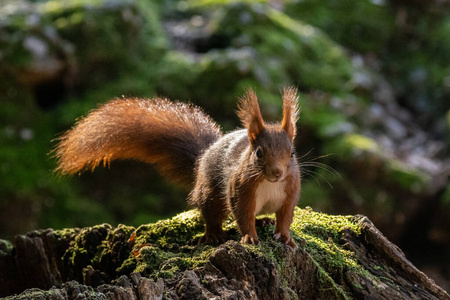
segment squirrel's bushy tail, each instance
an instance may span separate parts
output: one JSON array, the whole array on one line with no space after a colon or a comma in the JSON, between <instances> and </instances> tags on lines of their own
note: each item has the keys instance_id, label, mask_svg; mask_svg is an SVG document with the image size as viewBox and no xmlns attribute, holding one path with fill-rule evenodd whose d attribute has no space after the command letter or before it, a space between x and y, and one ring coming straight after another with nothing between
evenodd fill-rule
<instances>
[{"instance_id":1,"label":"squirrel's bushy tail","mask_svg":"<svg viewBox=\"0 0 450 300\"><path fill-rule=\"evenodd\" d=\"M78 121L74 127L58 138L58 144L54 150L54 154L58 160L57 172L68 175L78 173L87 169L92 170L100 164L109 165L110 161L117 159L135 159L155 165L162 175L173 182L181 184L187 187L192 186L194 179L194 170L197 158L206 148L222 135L218 125L200 109L192 105L160 98L155 98L150 100L126 99L116 99L92 111L84 118Z\"/></svg>"}]
</instances>

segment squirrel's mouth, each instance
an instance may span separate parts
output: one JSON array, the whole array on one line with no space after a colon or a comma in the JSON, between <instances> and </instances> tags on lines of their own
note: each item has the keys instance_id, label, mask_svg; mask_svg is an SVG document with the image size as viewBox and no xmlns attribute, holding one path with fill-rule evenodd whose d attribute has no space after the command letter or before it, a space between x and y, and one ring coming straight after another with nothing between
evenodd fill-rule
<instances>
[{"instance_id":1,"label":"squirrel's mouth","mask_svg":"<svg viewBox=\"0 0 450 300\"><path fill-rule=\"evenodd\" d=\"M280 182L284 180L284 177L267 176L266 177L265 175L265 179L270 182L273 183Z\"/></svg>"}]
</instances>

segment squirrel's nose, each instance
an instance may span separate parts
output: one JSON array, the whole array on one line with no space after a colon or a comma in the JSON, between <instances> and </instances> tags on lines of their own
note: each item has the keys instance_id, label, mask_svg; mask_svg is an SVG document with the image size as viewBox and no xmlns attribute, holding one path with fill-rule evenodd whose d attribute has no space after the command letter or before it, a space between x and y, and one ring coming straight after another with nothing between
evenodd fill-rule
<instances>
[{"instance_id":1,"label":"squirrel's nose","mask_svg":"<svg viewBox=\"0 0 450 300\"><path fill-rule=\"evenodd\" d=\"M273 168L272 171L272 175L276 177L278 179L282 176L283 172L280 168Z\"/></svg>"}]
</instances>

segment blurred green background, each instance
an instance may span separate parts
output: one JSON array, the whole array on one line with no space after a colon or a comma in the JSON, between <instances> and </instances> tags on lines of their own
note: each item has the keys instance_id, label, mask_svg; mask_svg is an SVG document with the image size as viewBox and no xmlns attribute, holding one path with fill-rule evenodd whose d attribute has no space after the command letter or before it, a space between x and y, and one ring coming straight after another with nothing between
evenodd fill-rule
<instances>
[{"instance_id":1,"label":"blurred green background","mask_svg":"<svg viewBox=\"0 0 450 300\"><path fill-rule=\"evenodd\" d=\"M233 1L222 0L180 1L158 0L95 0L26 1L2 0L0 8L0 238L8 238L35 229L91 226L103 222L136 226L173 215L188 208L185 200L187 192L164 182L150 166L134 162L112 162L110 169L101 168L70 178L59 178L52 172L56 163L49 153L56 144L52 140L73 125L75 120L97 106L115 97L152 97L156 95L195 103L203 108L227 131L240 125L235 112L237 98L250 86L257 91L265 119L275 121L281 116L280 92L284 86L295 85L300 90L301 108L297 145L303 172L302 196L299 205L332 214L366 214L387 237L401 247L409 259L446 289L450 291L450 132L450 5L448 1L351 0Z\"/></svg>"}]
</instances>

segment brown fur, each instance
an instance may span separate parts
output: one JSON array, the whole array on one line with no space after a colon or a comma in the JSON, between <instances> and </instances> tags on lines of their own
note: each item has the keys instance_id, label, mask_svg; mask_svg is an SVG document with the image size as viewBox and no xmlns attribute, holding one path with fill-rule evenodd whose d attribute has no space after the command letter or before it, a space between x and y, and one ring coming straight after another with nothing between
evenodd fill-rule
<instances>
[{"instance_id":1,"label":"brown fur","mask_svg":"<svg viewBox=\"0 0 450 300\"><path fill-rule=\"evenodd\" d=\"M287 197L282 206L281 209L276 212L276 221L275 238L280 240L284 243L287 244L293 248L297 247L296 246L295 242L290 238L289 229L293 219L293 215L296 204L300 195L300 173L294 172L286 178L287 183L285 192L286 192ZM276 235L279 234L279 236Z\"/></svg>"},{"instance_id":2,"label":"brown fur","mask_svg":"<svg viewBox=\"0 0 450 300\"><path fill-rule=\"evenodd\" d=\"M191 203L200 207L206 221L205 240L223 241L225 234L220 225L229 213L233 213L242 236L242 242L255 244L259 242L256 234L255 219L257 212L255 211L257 199L256 191L262 182L269 181L274 182L285 181L284 190L278 192L286 194L276 213L277 218L275 236L281 241L294 248L295 244L289 236L289 227L292 221L293 212L299 197L300 187L300 173L297 161L292 153L294 140L296 132L295 128L298 117L297 97L295 88L289 88L284 90L283 99L283 119L282 123L267 124L263 121L256 95L251 90L240 100L238 114L246 130L239 130L227 134L213 145L200 157L197 169L196 184L191 194Z\"/></svg>"},{"instance_id":3,"label":"brown fur","mask_svg":"<svg viewBox=\"0 0 450 300\"><path fill-rule=\"evenodd\" d=\"M187 187L192 187L194 180L193 172L196 160L202 151L221 136L219 126L208 116L195 106L159 98L155 98L151 100L125 99L117 99L105 104L94 110L86 117L79 120L75 126L59 138L54 153L58 160L57 172L64 175L70 175L86 170L93 170L100 164L107 166L112 160L121 159L134 159L156 165L159 171L170 180Z\"/></svg>"},{"instance_id":4,"label":"brown fur","mask_svg":"<svg viewBox=\"0 0 450 300\"><path fill-rule=\"evenodd\" d=\"M296 133L296 128L295 124L298 122L299 109L297 105L297 91L294 87L284 88L283 99L283 117L281 126L288 134L292 141L294 140Z\"/></svg>"},{"instance_id":5,"label":"brown fur","mask_svg":"<svg viewBox=\"0 0 450 300\"><path fill-rule=\"evenodd\" d=\"M253 90L248 90L245 96L241 98L237 108L239 108L237 113L243 125L247 128L249 137L251 143L254 143L257 137L265 128L256 95Z\"/></svg>"},{"instance_id":6,"label":"brown fur","mask_svg":"<svg viewBox=\"0 0 450 300\"><path fill-rule=\"evenodd\" d=\"M188 186L194 183L189 200L191 204L199 208L206 223L205 236L200 240L215 243L226 241L226 235L222 229L222 222L231 212L235 218L244 243L258 244L254 218L261 212L275 212L276 216L275 238L293 248L297 247L289 235L289 229L300 191L300 170L293 151L298 116L297 93L296 88L286 88L283 94L283 117L281 123L266 124L262 117L256 95L252 90L248 91L239 103L238 115L246 129L233 131L221 137L218 125L199 109L191 105L174 102L159 98L148 100L114 100L93 111L59 139L55 152L59 165L57 169L61 174L74 174L86 169L92 170L100 164L108 165L112 159L135 159L154 164L160 172L170 180Z\"/></svg>"},{"instance_id":7,"label":"brown fur","mask_svg":"<svg viewBox=\"0 0 450 300\"><path fill-rule=\"evenodd\" d=\"M242 235L242 241L245 243L258 244L259 242L256 232L255 223L255 217L256 219L255 211L256 201L255 194L257 186L261 179L257 177L252 179L251 168L252 167L246 166L247 172L244 171L237 179L236 177L237 182L232 183L237 190L231 200L232 210L238 225L240 231ZM250 180L246 178L251 178Z\"/></svg>"}]
</instances>

